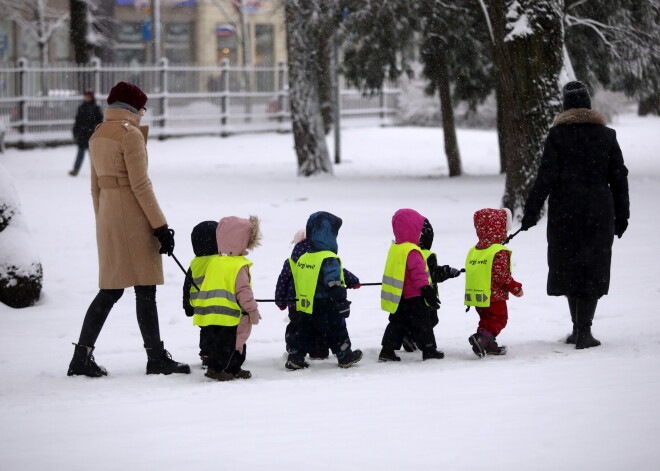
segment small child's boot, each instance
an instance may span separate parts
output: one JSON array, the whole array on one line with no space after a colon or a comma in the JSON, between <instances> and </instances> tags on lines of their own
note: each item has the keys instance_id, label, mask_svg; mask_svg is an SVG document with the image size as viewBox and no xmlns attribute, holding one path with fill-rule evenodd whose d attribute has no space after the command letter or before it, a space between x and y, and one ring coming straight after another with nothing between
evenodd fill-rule
<instances>
[{"instance_id":1,"label":"small child's boot","mask_svg":"<svg viewBox=\"0 0 660 471\"><path fill-rule=\"evenodd\" d=\"M363 354L361 350L351 350L349 347L348 349L341 351L337 354L338 362L338 366L342 368L348 368L358 362L362 359Z\"/></svg>"},{"instance_id":2,"label":"small child's boot","mask_svg":"<svg viewBox=\"0 0 660 471\"><path fill-rule=\"evenodd\" d=\"M432 348L423 351L423 358L422 356L423 361L425 361L431 359L443 359L444 357L444 353L440 351L439 352L436 348Z\"/></svg>"},{"instance_id":3,"label":"small child's boot","mask_svg":"<svg viewBox=\"0 0 660 471\"><path fill-rule=\"evenodd\" d=\"M487 353L487 348L489 344L495 337L487 330L483 328L478 328L477 333L476 333L469 337L469 342L472 347L473 352L480 358L484 357Z\"/></svg>"},{"instance_id":4,"label":"small child's boot","mask_svg":"<svg viewBox=\"0 0 660 471\"><path fill-rule=\"evenodd\" d=\"M380 353L378 358L379 362L389 362L393 361L398 362L396 361L401 361L401 358L395 354L394 350L383 348Z\"/></svg>"},{"instance_id":5,"label":"small child's boot","mask_svg":"<svg viewBox=\"0 0 660 471\"><path fill-rule=\"evenodd\" d=\"M219 370L214 369L213 367L209 367L206 372L205 376L211 379L218 381L231 381L237 378L235 376L225 371Z\"/></svg>"},{"instance_id":6,"label":"small child's boot","mask_svg":"<svg viewBox=\"0 0 660 471\"><path fill-rule=\"evenodd\" d=\"M309 365L304 359L304 353L299 351L296 349L291 349L288 356L287 361L285 364L285 368L292 371L299 370L309 367Z\"/></svg>"},{"instance_id":7,"label":"small child's boot","mask_svg":"<svg viewBox=\"0 0 660 471\"><path fill-rule=\"evenodd\" d=\"M506 346L499 346L496 341L496 337L493 337L491 341L487 344L486 349L486 354L489 355L505 355L507 351L507 350Z\"/></svg>"}]
</instances>

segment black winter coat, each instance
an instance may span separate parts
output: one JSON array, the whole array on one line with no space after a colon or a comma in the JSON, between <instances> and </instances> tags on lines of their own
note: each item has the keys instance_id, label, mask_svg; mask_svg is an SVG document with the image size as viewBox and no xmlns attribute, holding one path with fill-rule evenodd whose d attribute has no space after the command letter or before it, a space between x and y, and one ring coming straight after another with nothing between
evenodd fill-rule
<instances>
[{"instance_id":1,"label":"black winter coat","mask_svg":"<svg viewBox=\"0 0 660 471\"><path fill-rule=\"evenodd\" d=\"M628 172L614 130L606 127L604 118L598 113L588 109L570 109L560 114L548 134L536 180L525 206L525 217L537 221L545 201L549 195L547 232L548 248L548 272L547 291L548 295L602 296L608 293L610 281L610 270L615 218L629 220Z\"/></svg>"},{"instance_id":2,"label":"black winter coat","mask_svg":"<svg viewBox=\"0 0 660 471\"><path fill-rule=\"evenodd\" d=\"M93 101L89 102L83 102L78 108L75 119L75 123L73 129L73 135L78 146L88 147L88 143L97 126L103 122L103 115L99 106Z\"/></svg>"}]
</instances>

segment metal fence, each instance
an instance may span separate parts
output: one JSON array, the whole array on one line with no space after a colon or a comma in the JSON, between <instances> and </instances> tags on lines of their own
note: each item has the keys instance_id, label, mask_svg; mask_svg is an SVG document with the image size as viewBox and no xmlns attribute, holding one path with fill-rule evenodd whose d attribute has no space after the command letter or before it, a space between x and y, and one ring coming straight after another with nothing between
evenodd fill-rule
<instances>
[{"instance_id":1,"label":"metal fence","mask_svg":"<svg viewBox=\"0 0 660 471\"><path fill-rule=\"evenodd\" d=\"M290 131L290 112L288 94L288 74L284 64L274 67L234 67L225 62L218 67L169 65L166 59L152 66L106 65L95 59L88 65L75 65L40 67L31 65L22 58L15 66L0 66L0 130L5 129L7 143L40 143L70 140L74 118L84 90L93 89L100 104L105 104L105 99L113 85L122 80L139 84L149 97L148 111L142 122L151 126L150 134L161 137L203 134L227 134L266 131ZM395 118L400 90L391 85L378 94L365 96L357 90L349 89L340 80L340 106L342 127L358 124L386 124Z\"/></svg>"}]
</instances>

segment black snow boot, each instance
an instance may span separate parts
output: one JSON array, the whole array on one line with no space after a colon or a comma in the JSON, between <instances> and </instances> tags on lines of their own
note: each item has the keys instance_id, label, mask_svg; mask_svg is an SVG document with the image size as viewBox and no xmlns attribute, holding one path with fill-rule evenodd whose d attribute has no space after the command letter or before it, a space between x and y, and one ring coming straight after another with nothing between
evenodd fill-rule
<instances>
[{"instance_id":1,"label":"black snow boot","mask_svg":"<svg viewBox=\"0 0 660 471\"><path fill-rule=\"evenodd\" d=\"M401 358L395 354L394 350L390 350L383 348L379 354L379 359L378 357L379 362L390 362L394 361L396 362L401 361Z\"/></svg>"},{"instance_id":2,"label":"black snow boot","mask_svg":"<svg viewBox=\"0 0 660 471\"><path fill-rule=\"evenodd\" d=\"M577 333L576 344L576 349L582 349L594 347L602 345L600 341L593 337L590 326L583 328L579 328Z\"/></svg>"},{"instance_id":3,"label":"black snow boot","mask_svg":"<svg viewBox=\"0 0 660 471\"><path fill-rule=\"evenodd\" d=\"M416 344L412 338L410 336L406 335L403 339L402 344L403 347L406 352L413 352L417 350L417 348Z\"/></svg>"},{"instance_id":4,"label":"black snow boot","mask_svg":"<svg viewBox=\"0 0 660 471\"><path fill-rule=\"evenodd\" d=\"M92 354L95 348L77 344L74 343L75 347L73 357L71 361L67 372L67 376L81 375L91 377L99 377L108 375L106 369L101 366L97 365Z\"/></svg>"},{"instance_id":5,"label":"black snow boot","mask_svg":"<svg viewBox=\"0 0 660 471\"><path fill-rule=\"evenodd\" d=\"M240 368L239 369L235 374L234 372L233 376L237 379L249 379L253 376L249 370L244 370Z\"/></svg>"},{"instance_id":6,"label":"black snow boot","mask_svg":"<svg viewBox=\"0 0 660 471\"><path fill-rule=\"evenodd\" d=\"M348 368L358 362L362 359L363 354L361 350L354 350L348 349L337 353L338 362L338 366L342 368Z\"/></svg>"},{"instance_id":7,"label":"black snow boot","mask_svg":"<svg viewBox=\"0 0 660 471\"><path fill-rule=\"evenodd\" d=\"M309 367L309 363L307 363L304 359L305 354L296 350L292 350L289 354L287 360L285 364L285 368L292 371L304 369Z\"/></svg>"},{"instance_id":8,"label":"black snow boot","mask_svg":"<svg viewBox=\"0 0 660 471\"><path fill-rule=\"evenodd\" d=\"M428 349L424 351L423 350L423 355L422 360L425 361L431 359L443 359L444 357L444 353L434 348L430 349Z\"/></svg>"},{"instance_id":9,"label":"black snow boot","mask_svg":"<svg viewBox=\"0 0 660 471\"><path fill-rule=\"evenodd\" d=\"M566 339L565 344L576 344L577 336L576 318L577 304L577 298L574 296L567 296L568 302L572 323L572 332Z\"/></svg>"},{"instance_id":10,"label":"black snow boot","mask_svg":"<svg viewBox=\"0 0 660 471\"><path fill-rule=\"evenodd\" d=\"M219 370L209 367L206 372L205 376L211 379L218 381L231 381L237 379L237 377L225 371Z\"/></svg>"},{"instance_id":11,"label":"black snow boot","mask_svg":"<svg viewBox=\"0 0 660 471\"><path fill-rule=\"evenodd\" d=\"M173 373L190 374L191 371L189 365L177 362L173 360L170 353L165 349L162 340L157 348L145 348L147 353L148 359L146 371L146 374L161 374L168 375Z\"/></svg>"},{"instance_id":12,"label":"black snow boot","mask_svg":"<svg viewBox=\"0 0 660 471\"><path fill-rule=\"evenodd\" d=\"M595 347L601 345L600 341L594 338L591 332L591 328L597 305L598 298L594 297L588 297L584 298L577 298L576 307L576 321L575 323L577 332L576 341L576 349L582 349Z\"/></svg>"}]
</instances>

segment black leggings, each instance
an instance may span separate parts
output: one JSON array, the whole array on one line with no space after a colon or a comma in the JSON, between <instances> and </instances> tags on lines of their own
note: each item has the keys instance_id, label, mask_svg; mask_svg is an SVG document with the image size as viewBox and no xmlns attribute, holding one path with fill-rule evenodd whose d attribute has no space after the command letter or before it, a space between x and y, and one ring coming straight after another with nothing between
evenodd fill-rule
<instances>
[{"instance_id":1,"label":"black leggings","mask_svg":"<svg viewBox=\"0 0 660 471\"><path fill-rule=\"evenodd\" d=\"M93 347L111 310L116 302L122 297L124 289L101 289L88 308L82 327L78 344ZM137 320L142 336L145 348L159 348L161 344L156 299L156 285L135 286Z\"/></svg>"},{"instance_id":2,"label":"black leggings","mask_svg":"<svg viewBox=\"0 0 660 471\"><path fill-rule=\"evenodd\" d=\"M591 327L598 301L598 297L592 296L576 296L572 295L567 297L572 320L574 324L575 328L589 328Z\"/></svg>"}]
</instances>

